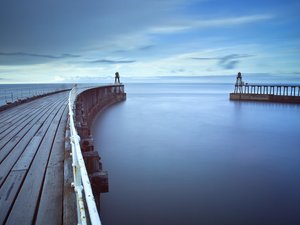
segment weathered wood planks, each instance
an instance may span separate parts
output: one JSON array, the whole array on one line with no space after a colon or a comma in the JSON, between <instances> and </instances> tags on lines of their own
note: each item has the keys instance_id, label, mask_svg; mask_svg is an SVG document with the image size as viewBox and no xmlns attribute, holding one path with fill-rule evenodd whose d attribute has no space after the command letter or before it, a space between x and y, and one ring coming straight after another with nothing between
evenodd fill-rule
<instances>
[{"instance_id":1,"label":"weathered wood planks","mask_svg":"<svg viewBox=\"0 0 300 225\"><path fill-rule=\"evenodd\" d=\"M64 161L65 130L67 118L67 102L68 92L64 92L42 98L11 108L0 113L0 122L1 126L0 131L0 224L63 224L63 213Z\"/></svg>"}]
</instances>

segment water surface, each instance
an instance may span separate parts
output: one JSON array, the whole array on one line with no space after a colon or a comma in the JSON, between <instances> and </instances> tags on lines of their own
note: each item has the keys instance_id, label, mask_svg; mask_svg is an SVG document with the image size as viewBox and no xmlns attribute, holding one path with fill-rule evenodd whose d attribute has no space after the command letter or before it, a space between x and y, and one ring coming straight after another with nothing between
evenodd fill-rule
<instances>
[{"instance_id":1,"label":"water surface","mask_svg":"<svg viewBox=\"0 0 300 225\"><path fill-rule=\"evenodd\" d=\"M232 102L228 100L228 94L234 86L223 83L218 84L208 83L190 83L137 84L126 84L127 100L108 109L95 120L93 130L95 145L101 156L104 169L108 170L110 192L101 196L101 217L105 225L146 225L150 224L163 225L188 225L209 224L213 225L228 224L234 225L249 224L300 224L300 129L300 106L290 104L247 102Z\"/></svg>"}]
</instances>

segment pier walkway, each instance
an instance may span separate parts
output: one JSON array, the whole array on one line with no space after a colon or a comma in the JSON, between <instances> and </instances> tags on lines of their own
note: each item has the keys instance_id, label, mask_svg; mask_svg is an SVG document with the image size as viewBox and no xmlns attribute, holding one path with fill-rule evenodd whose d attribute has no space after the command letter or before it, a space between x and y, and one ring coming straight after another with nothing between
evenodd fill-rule
<instances>
[{"instance_id":1,"label":"pier walkway","mask_svg":"<svg viewBox=\"0 0 300 225\"><path fill-rule=\"evenodd\" d=\"M63 224L63 219L64 158L65 131L68 115L68 97L69 91L65 91L31 101L0 112L0 215L0 224Z\"/></svg>"},{"instance_id":2,"label":"pier walkway","mask_svg":"<svg viewBox=\"0 0 300 225\"><path fill-rule=\"evenodd\" d=\"M111 105L126 99L126 94L121 83L104 86L80 88L76 87L69 91L63 91L37 98L30 99L26 102L0 111L0 224L17 225L29 225L34 224L49 225L66 224L84 224L101 225L99 214L99 207L100 193L108 192L108 172L103 170L98 153L94 148L90 130L94 117L100 112Z\"/></svg>"}]
</instances>

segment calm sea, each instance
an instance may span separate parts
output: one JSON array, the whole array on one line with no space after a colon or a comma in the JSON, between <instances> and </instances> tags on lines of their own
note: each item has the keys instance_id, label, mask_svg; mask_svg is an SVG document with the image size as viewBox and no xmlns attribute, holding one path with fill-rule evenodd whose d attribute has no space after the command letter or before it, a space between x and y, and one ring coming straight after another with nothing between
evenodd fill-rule
<instances>
[{"instance_id":1,"label":"calm sea","mask_svg":"<svg viewBox=\"0 0 300 225\"><path fill-rule=\"evenodd\" d=\"M228 82L212 82L195 80L170 82L164 80L160 83L144 83L126 84L127 100L111 107L96 118L93 129L95 145L101 156L104 169L108 170L110 192L101 196L101 216L105 225L220 225L226 224L235 225L271 224L285 225L300 224L300 105L273 103L243 102L230 102L227 94L233 90L233 85Z\"/></svg>"}]
</instances>

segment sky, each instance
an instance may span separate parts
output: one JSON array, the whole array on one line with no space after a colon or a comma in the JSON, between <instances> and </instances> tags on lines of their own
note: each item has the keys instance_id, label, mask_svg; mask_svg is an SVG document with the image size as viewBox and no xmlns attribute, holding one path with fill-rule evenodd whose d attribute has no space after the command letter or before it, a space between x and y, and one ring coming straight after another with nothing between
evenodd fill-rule
<instances>
[{"instance_id":1,"label":"sky","mask_svg":"<svg viewBox=\"0 0 300 225\"><path fill-rule=\"evenodd\" d=\"M250 74L285 74L299 78L300 72L300 0L253 0L249 1L223 0L29 0L25 1L17 0L0 0L0 83L42 83L65 82L87 82L99 80L111 79L117 70L121 77L139 78L153 76L201 76L234 75L240 72Z\"/></svg>"}]
</instances>

